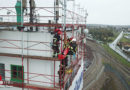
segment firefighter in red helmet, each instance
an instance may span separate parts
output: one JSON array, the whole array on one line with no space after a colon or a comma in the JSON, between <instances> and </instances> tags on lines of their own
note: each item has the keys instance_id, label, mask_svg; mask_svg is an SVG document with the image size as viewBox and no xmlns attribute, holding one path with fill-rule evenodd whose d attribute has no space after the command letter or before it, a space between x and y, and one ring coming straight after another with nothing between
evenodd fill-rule
<instances>
[{"instance_id":1,"label":"firefighter in red helmet","mask_svg":"<svg viewBox=\"0 0 130 90\"><path fill-rule=\"evenodd\" d=\"M69 48L68 46L69 50L68 55L72 55L76 53L77 49L76 39L75 38L71 38L69 42Z\"/></svg>"},{"instance_id":2,"label":"firefighter in red helmet","mask_svg":"<svg viewBox=\"0 0 130 90\"><path fill-rule=\"evenodd\" d=\"M61 33L62 33L60 29L58 28L57 28L54 30L53 43L52 47L53 51L53 57L57 57L57 56L59 52L59 42L61 38L60 37Z\"/></svg>"}]
</instances>

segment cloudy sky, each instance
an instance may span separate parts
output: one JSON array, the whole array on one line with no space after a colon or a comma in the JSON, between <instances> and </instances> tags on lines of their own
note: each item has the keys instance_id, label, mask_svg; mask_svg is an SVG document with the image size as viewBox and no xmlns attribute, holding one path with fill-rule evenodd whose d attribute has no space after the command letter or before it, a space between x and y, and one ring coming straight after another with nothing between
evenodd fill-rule
<instances>
[{"instance_id":1,"label":"cloudy sky","mask_svg":"<svg viewBox=\"0 0 130 90\"><path fill-rule=\"evenodd\" d=\"M130 25L130 0L75 0L77 5L78 4L80 3L80 8L83 8L87 9L88 13L88 16L87 23L92 24L103 24L118 25ZM35 0L39 5L40 6L49 6L49 4L46 4L47 1L48 3L49 1L50 5L53 5L53 3L50 3L54 1L52 0ZM7 1L8 2L8 6L14 5L16 2L16 0L0 0L1 1L0 6L4 6L7 5ZM70 2L69 0L68 4Z\"/></svg>"},{"instance_id":2,"label":"cloudy sky","mask_svg":"<svg viewBox=\"0 0 130 90\"><path fill-rule=\"evenodd\" d=\"M121 25L130 25L130 0L77 0L75 1L81 4L80 6L86 8L88 12L89 16L88 14L88 23L95 24L106 24Z\"/></svg>"}]
</instances>

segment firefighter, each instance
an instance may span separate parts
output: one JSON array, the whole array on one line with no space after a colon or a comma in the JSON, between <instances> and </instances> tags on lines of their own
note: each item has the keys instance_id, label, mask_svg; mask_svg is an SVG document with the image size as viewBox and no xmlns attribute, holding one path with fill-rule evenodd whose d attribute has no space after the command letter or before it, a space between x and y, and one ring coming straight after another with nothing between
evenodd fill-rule
<instances>
[{"instance_id":1,"label":"firefighter","mask_svg":"<svg viewBox=\"0 0 130 90\"><path fill-rule=\"evenodd\" d=\"M61 63L60 68L58 72L59 76L59 82L62 86L63 84L63 82L64 80L66 67L68 66L68 57L66 56L65 58L61 60Z\"/></svg>"},{"instance_id":2,"label":"firefighter","mask_svg":"<svg viewBox=\"0 0 130 90\"><path fill-rule=\"evenodd\" d=\"M65 73L65 68L64 61L62 61L60 67L59 72L58 70L59 78L59 82L62 86L63 84Z\"/></svg>"},{"instance_id":3,"label":"firefighter","mask_svg":"<svg viewBox=\"0 0 130 90\"><path fill-rule=\"evenodd\" d=\"M77 48L76 39L74 37L72 40L72 43L70 43L71 48L73 53L75 54L77 50Z\"/></svg>"},{"instance_id":4,"label":"firefighter","mask_svg":"<svg viewBox=\"0 0 130 90\"><path fill-rule=\"evenodd\" d=\"M71 40L67 43L69 43L68 49L69 48L68 56L69 55L74 55L76 53L77 49L76 39L75 38L71 38L73 39L69 39Z\"/></svg>"},{"instance_id":5,"label":"firefighter","mask_svg":"<svg viewBox=\"0 0 130 90\"><path fill-rule=\"evenodd\" d=\"M71 44L70 44L72 52L73 52L73 55L72 60L75 60L76 58L77 45L76 40L74 37Z\"/></svg>"},{"instance_id":6,"label":"firefighter","mask_svg":"<svg viewBox=\"0 0 130 90\"><path fill-rule=\"evenodd\" d=\"M68 66L68 56L67 56L62 60L62 64L66 67Z\"/></svg>"},{"instance_id":7,"label":"firefighter","mask_svg":"<svg viewBox=\"0 0 130 90\"><path fill-rule=\"evenodd\" d=\"M60 36L61 32L60 29L55 29L53 39L52 50L53 48L53 57L56 57L59 52L59 46Z\"/></svg>"}]
</instances>

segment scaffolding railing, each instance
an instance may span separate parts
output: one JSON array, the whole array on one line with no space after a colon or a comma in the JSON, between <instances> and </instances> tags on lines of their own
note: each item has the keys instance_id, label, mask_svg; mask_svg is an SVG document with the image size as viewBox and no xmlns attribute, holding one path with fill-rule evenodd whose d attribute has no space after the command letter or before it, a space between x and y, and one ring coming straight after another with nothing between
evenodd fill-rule
<instances>
[{"instance_id":1,"label":"scaffolding railing","mask_svg":"<svg viewBox=\"0 0 130 90\"><path fill-rule=\"evenodd\" d=\"M78 48L76 56L76 60L72 60L71 65L68 67L74 70L72 72L68 74L69 73L64 72L65 76L63 78L63 86L62 83L56 82L57 77L59 80L61 77L55 74L56 66L55 67L56 61L59 61L61 65L61 61L56 58L52 58L46 57L48 58L36 57L30 56L23 53L23 55L18 54L16 53L12 53L16 55L7 55L7 53L0 53L0 56L6 56L11 57L9 56L22 58L22 76L25 74L27 75L27 79L25 79L23 80L23 76L22 78L22 83L21 83L19 87L26 88L32 88L32 89L37 87L39 86L34 86L28 85L25 83L23 81L29 82L35 82L44 83L48 84L53 85L53 88L58 88L68 89L72 83L74 78L76 75L78 71L81 66L81 61L82 57L84 57L83 49L83 45L82 41L83 37L82 33L76 33L76 37L78 46ZM55 7L36 7L34 11L38 13L40 12L44 12L42 15L38 14L34 18L38 20L33 23L30 23L29 19L29 15L28 12L23 14L24 18L23 26L28 27L32 26L47 27L53 28L56 27L62 28L62 30L63 32L65 28L63 28L63 16L64 18L63 11L63 6L59 7L57 7L61 13L60 13L58 17L60 18L59 22L57 23L54 22L54 18L56 18L54 10ZM53 52L53 51L50 45L51 42L41 41L35 41L23 40L5 39L0 39L0 43L4 42L5 43L11 46L0 46L0 50L2 48L12 50L22 50L26 51L45 52ZM23 61L25 57L28 59L28 58L32 58L37 59L47 60L47 59L53 62L54 62L54 75L49 75L45 74L35 73L28 72L30 70L26 70L28 71L26 72L23 72ZM65 25L66 29L67 27L72 29L71 31L73 38L74 36L74 32L76 26L77 30L81 27L82 29L86 28L86 24L85 26L86 20L86 16L79 15L79 13L76 13L70 10L66 9L67 14L66 21L67 24ZM2 12L0 15L3 19L0 23L0 26L17 27L15 26L22 24L16 22L16 15L15 8L13 7L0 7L0 11L4 11L4 15ZM6 82L6 80L10 79L12 77L5 77L5 79L3 83L5 85L9 85L9 82L10 82L10 85L15 86L15 85L17 86L19 85L15 82L11 82L10 81L10 80ZM43 77L49 80L50 81L47 81L31 80L36 77ZM41 44L46 46L50 49L42 49L32 48L39 45ZM21 45L18 45L17 42L28 43L34 43L30 45L25 47L21 47ZM61 52L63 47L62 47L64 43L62 40L66 38L63 38L64 34L62 34L61 47ZM6 73L10 73L13 71L3 69L3 71L8 72ZM27 69L29 69L29 63L28 63L27 64ZM32 77L28 77L32 75L35 75ZM23 29L21 32L23 33ZM51 22L48 21L51 20ZM27 59L27 62L29 61ZM28 6L27 9L29 8ZM10 13L5 13L8 12ZM49 79L52 78L54 79ZM25 84L26 84L26 86L24 85ZM43 87L44 89L44 86Z\"/></svg>"},{"instance_id":2,"label":"scaffolding railing","mask_svg":"<svg viewBox=\"0 0 130 90\"><path fill-rule=\"evenodd\" d=\"M41 11L39 12L43 12L46 13L41 15L39 14L35 17L38 21L37 22L35 21L34 23L46 23L50 22L47 20L51 20L53 24L54 22L54 20L53 20L55 16L54 15L54 10L53 12L54 7L36 7L35 12ZM4 12L4 13L1 13L0 16L1 17L3 18L1 22L10 22L14 21L12 22L17 22L16 16L17 16L16 14L15 7L0 7L0 11L2 12L3 10ZM86 20L86 17L85 17L81 15L79 15L79 14L67 9L66 12L67 10L67 18L66 16L67 22L68 24L72 24L72 22L73 20L75 25L77 23L80 24L85 24ZM27 14L22 15L24 16L24 23L30 22L29 21L29 15ZM59 23L62 23L62 19L63 15L60 14L58 17L60 18L59 21ZM59 11L62 12L62 7L56 7L59 8ZM11 12L9 14L5 13L5 12ZM27 8L29 8L28 6Z\"/></svg>"}]
</instances>

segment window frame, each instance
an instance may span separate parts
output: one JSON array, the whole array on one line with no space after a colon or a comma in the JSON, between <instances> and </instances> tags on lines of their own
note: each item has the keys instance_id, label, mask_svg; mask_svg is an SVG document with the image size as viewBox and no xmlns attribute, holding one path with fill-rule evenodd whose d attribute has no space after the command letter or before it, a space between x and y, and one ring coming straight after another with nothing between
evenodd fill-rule
<instances>
[{"instance_id":1,"label":"window frame","mask_svg":"<svg viewBox=\"0 0 130 90\"><path fill-rule=\"evenodd\" d=\"M17 65L11 65L11 81L17 82L21 83L24 82L24 65L23 68L23 80L18 78L20 76L19 71L19 66L21 68L23 66ZM13 67L16 67L16 72L17 74L15 79L13 76Z\"/></svg>"},{"instance_id":2,"label":"window frame","mask_svg":"<svg viewBox=\"0 0 130 90\"><path fill-rule=\"evenodd\" d=\"M5 65L4 63L0 63L0 67L2 65L4 66L2 67L4 70L0 70L4 73L0 76L2 76L2 80L5 80Z\"/></svg>"}]
</instances>

